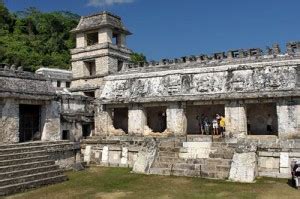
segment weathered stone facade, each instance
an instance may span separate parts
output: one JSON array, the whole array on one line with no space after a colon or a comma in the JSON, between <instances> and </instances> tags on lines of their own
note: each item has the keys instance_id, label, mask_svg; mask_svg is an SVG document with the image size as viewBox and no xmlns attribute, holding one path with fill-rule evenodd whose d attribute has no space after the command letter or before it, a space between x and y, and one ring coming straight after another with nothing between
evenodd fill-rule
<instances>
[{"instance_id":1,"label":"weathered stone facade","mask_svg":"<svg viewBox=\"0 0 300 199\"><path fill-rule=\"evenodd\" d=\"M300 135L300 42L291 42L287 44L287 52L282 53L278 45L274 45L264 53L261 49L235 50L208 55L190 56L172 60L166 59L136 64L130 63L131 50L126 47L126 36L131 34L123 25L120 17L104 12L82 18L77 27L72 31L76 36L76 48L71 50L72 74L68 71L62 72L44 69L34 75L23 72L3 69L0 74L4 92L0 94L1 122L0 142L19 142L20 112L24 104L35 104L40 106L41 120L41 140L67 139L78 142L83 138L88 138L82 141L82 153L86 162L109 166L133 167L134 171L150 174L177 175L230 179L236 181L251 182L258 176L288 177L290 172L288 165L293 158L300 158L298 143ZM217 114L224 116L226 123L224 137L212 136L212 126L200 136L201 127L199 118L203 115L211 122ZM70 88L54 88L58 81L67 82L72 81ZM14 82L7 86L7 81Z\"/></svg>"},{"instance_id":2,"label":"weathered stone facade","mask_svg":"<svg viewBox=\"0 0 300 199\"><path fill-rule=\"evenodd\" d=\"M260 49L236 50L208 55L190 56L172 60L164 59L158 62L154 61L136 64L129 64L125 61L120 69L113 61L98 62L96 57L102 55L105 49L109 52L110 46L114 47L118 56L126 52L121 48L126 48L125 44L114 45L111 38L112 29L103 27L95 20L96 25L89 25L97 15L92 15L82 19L75 31L77 35L77 48L72 50L73 70L76 74L75 85L82 90L95 90L95 136L85 141L89 148L89 154L97 159L98 164L113 165L117 164L121 166L122 152L126 140L137 139L141 142L148 137L163 139L177 138L181 140L179 146L180 150L179 154L170 154L180 158L169 163L173 169L156 167L166 165L166 162L157 161L165 158L163 154L158 148L162 145L155 142L150 146L139 147L134 153L137 161L135 166L131 165L138 172L163 174L186 175L227 178L238 181L249 182L254 180L257 175L279 176L285 170L281 168L277 157L261 156L260 150L271 150L270 146L260 147L256 140L273 139L272 144L289 140L297 140L300 134L299 117L299 69L300 59L297 42L287 44L287 52L282 54L278 44L264 52ZM206 114L210 120L218 113L226 117L226 127L225 138L221 141L208 135L198 135L200 131L197 116ZM96 72L85 81L87 73L86 68L77 63L77 59L89 59L95 57ZM96 44L89 46L86 39L93 28L98 34L98 40ZM252 156L247 175L243 175L244 158ZM272 122L272 134L268 133L266 128L268 120ZM214 143L225 142L225 147L215 149ZM115 17L107 13L100 13L97 18L106 17ZM81 24L88 24L89 31L80 30ZM273 173L262 172L266 168L270 167ZM117 145L119 155L109 155L114 153ZM112 59L111 54L107 52L106 59ZM184 168L194 168L189 171L180 171ZM197 163L190 165L189 161L194 159ZM232 161L232 168L228 167L228 162ZM98 150L106 156L101 158ZM85 84L77 83L80 81L90 82ZM231 143L235 144L233 148L227 145ZM147 162L154 156L154 162ZM209 174L209 167L215 172ZM99 79L93 83L89 79ZM219 161L221 166L215 165ZM184 166L181 160L185 160ZM218 169L223 170L218 173Z\"/></svg>"},{"instance_id":3,"label":"weathered stone facade","mask_svg":"<svg viewBox=\"0 0 300 199\"><path fill-rule=\"evenodd\" d=\"M60 134L60 105L55 98L55 91L50 82L41 76L12 69L3 69L0 71L1 93L0 99L2 100L1 119L0 142L9 143L19 142L20 138L20 130L23 129L26 131L31 130L30 140L35 136L39 138L36 139L49 140L60 140L59 132ZM39 113L35 115L32 115L32 118L24 119L25 117L21 117L21 113L20 110L25 106L37 108ZM35 127L28 129L32 123L28 123L33 117L37 117ZM27 121L21 126L20 124L23 120ZM31 131L35 129L35 132Z\"/></svg>"}]
</instances>

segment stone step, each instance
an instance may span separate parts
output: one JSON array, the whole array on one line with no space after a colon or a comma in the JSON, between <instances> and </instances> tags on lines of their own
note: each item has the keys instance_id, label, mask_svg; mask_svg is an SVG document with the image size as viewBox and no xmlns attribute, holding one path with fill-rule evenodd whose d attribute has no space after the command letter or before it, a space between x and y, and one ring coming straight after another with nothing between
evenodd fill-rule
<instances>
[{"instance_id":1,"label":"stone step","mask_svg":"<svg viewBox=\"0 0 300 199\"><path fill-rule=\"evenodd\" d=\"M4 166L15 165L24 163L37 162L43 161L50 160L50 156L46 156L48 155L44 156L40 156L24 158L20 159L15 159L5 160L0 161L0 166Z\"/></svg>"},{"instance_id":2,"label":"stone step","mask_svg":"<svg viewBox=\"0 0 300 199\"><path fill-rule=\"evenodd\" d=\"M209 159L205 159L205 164L208 165L224 166L230 166L232 161L231 159L227 159L215 158L207 158Z\"/></svg>"},{"instance_id":3,"label":"stone step","mask_svg":"<svg viewBox=\"0 0 300 199\"><path fill-rule=\"evenodd\" d=\"M199 165L201 164L197 164L181 163L175 163L174 165L173 163L172 169L177 170L197 170L197 169L199 170L201 166Z\"/></svg>"},{"instance_id":4,"label":"stone step","mask_svg":"<svg viewBox=\"0 0 300 199\"><path fill-rule=\"evenodd\" d=\"M161 142L157 145L160 147L167 148L182 147L182 142L178 141L165 141Z\"/></svg>"},{"instance_id":5,"label":"stone step","mask_svg":"<svg viewBox=\"0 0 300 199\"><path fill-rule=\"evenodd\" d=\"M158 154L160 157L177 157L175 158L179 157L179 154L175 152L161 151L159 151Z\"/></svg>"},{"instance_id":6,"label":"stone step","mask_svg":"<svg viewBox=\"0 0 300 199\"><path fill-rule=\"evenodd\" d=\"M182 147L172 147L174 148L166 147L159 147L159 151L174 152L179 152L181 148Z\"/></svg>"},{"instance_id":7,"label":"stone step","mask_svg":"<svg viewBox=\"0 0 300 199\"><path fill-rule=\"evenodd\" d=\"M49 160L47 161L33 162L16 165L2 166L0 168L0 173L10 172L15 171L33 168L41 167L46 166L55 165L55 162L53 160Z\"/></svg>"},{"instance_id":8,"label":"stone step","mask_svg":"<svg viewBox=\"0 0 300 199\"><path fill-rule=\"evenodd\" d=\"M156 159L160 162L166 162L173 163L178 162L176 163L185 162L185 160L180 158L174 157L160 156Z\"/></svg>"},{"instance_id":9,"label":"stone step","mask_svg":"<svg viewBox=\"0 0 300 199\"><path fill-rule=\"evenodd\" d=\"M4 149L13 148L23 147L40 146L48 146L54 144L59 144L57 145L64 144L73 143L69 141L44 141L46 142L40 141L34 141L32 142L28 142L12 144L7 144L3 145L5 144L0 145L0 150Z\"/></svg>"},{"instance_id":10,"label":"stone step","mask_svg":"<svg viewBox=\"0 0 300 199\"><path fill-rule=\"evenodd\" d=\"M37 173L23 176L12 178L11 178L0 180L0 188L4 186L10 185L23 183L26 182L31 181L48 178L51 177L60 176L58 175L63 175L63 174L62 170L55 170L53 171L49 171L41 173Z\"/></svg>"},{"instance_id":11,"label":"stone step","mask_svg":"<svg viewBox=\"0 0 300 199\"><path fill-rule=\"evenodd\" d=\"M239 145L237 143L233 143L219 142L212 142L211 148L212 146L212 148L217 147L226 147L235 148Z\"/></svg>"},{"instance_id":12,"label":"stone step","mask_svg":"<svg viewBox=\"0 0 300 199\"><path fill-rule=\"evenodd\" d=\"M213 136L213 137L212 141L218 143L225 143L225 138L220 136Z\"/></svg>"},{"instance_id":13,"label":"stone step","mask_svg":"<svg viewBox=\"0 0 300 199\"><path fill-rule=\"evenodd\" d=\"M172 167L172 163L164 162L155 161L152 166L152 168L171 168Z\"/></svg>"},{"instance_id":14,"label":"stone step","mask_svg":"<svg viewBox=\"0 0 300 199\"><path fill-rule=\"evenodd\" d=\"M216 178L221 178L221 179L225 178L229 176L230 168L229 166L224 166L208 165L204 165L202 166L201 167L201 174L203 177ZM221 176L223 176L223 177L219 177Z\"/></svg>"},{"instance_id":15,"label":"stone step","mask_svg":"<svg viewBox=\"0 0 300 199\"><path fill-rule=\"evenodd\" d=\"M40 187L40 186L52 184L58 183L67 180L67 177L64 175L58 175L60 176L51 177L43 179L36 180L22 183L11 185L0 187L0 196L2 196L19 192L21 192L27 189Z\"/></svg>"},{"instance_id":16,"label":"stone step","mask_svg":"<svg viewBox=\"0 0 300 199\"><path fill-rule=\"evenodd\" d=\"M201 164L201 165L205 164L205 162L206 158L199 158L195 159L187 159L186 158L185 163L190 164Z\"/></svg>"},{"instance_id":17,"label":"stone step","mask_svg":"<svg viewBox=\"0 0 300 199\"><path fill-rule=\"evenodd\" d=\"M211 152L209 155L210 158L217 158L228 159L232 159L234 154L234 153L226 151L222 152L216 152L218 153Z\"/></svg>"},{"instance_id":18,"label":"stone step","mask_svg":"<svg viewBox=\"0 0 300 199\"><path fill-rule=\"evenodd\" d=\"M149 170L149 174L160 175L171 175L171 170L166 168L152 168Z\"/></svg>"},{"instance_id":19,"label":"stone step","mask_svg":"<svg viewBox=\"0 0 300 199\"><path fill-rule=\"evenodd\" d=\"M172 168L171 175L178 176L194 177L199 177L201 176L201 172L200 170L196 170L180 169L173 169Z\"/></svg>"},{"instance_id":20,"label":"stone step","mask_svg":"<svg viewBox=\"0 0 300 199\"><path fill-rule=\"evenodd\" d=\"M39 156L43 156L49 154L44 150L40 151L28 152L21 153L5 154L0 155L0 161L4 160L19 159L33 157Z\"/></svg>"},{"instance_id":21,"label":"stone step","mask_svg":"<svg viewBox=\"0 0 300 199\"><path fill-rule=\"evenodd\" d=\"M16 171L12 171L3 173L0 173L0 179L13 178L28 175L37 173L41 173L45 172L52 171L59 169L59 166L57 165L51 165L49 166L45 166L34 168L25 169Z\"/></svg>"},{"instance_id":22,"label":"stone step","mask_svg":"<svg viewBox=\"0 0 300 199\"><path fill-rule=\"evenodd\" d=\"M200 176L201 177L205 178L218 179L228 179L229 175L229 172L223 172L217 171L219 172L211 171L201 171Z\"/></svg>"},{"instance_id":23,"label":"stone step","mask_svg":"<svg viewBox=\"0 0 300 199\"><path fill-rule=\"evenodd\" d=\"M68 149L73 147L73 143L65 143L61 144L53 144L47 145L29 146L22 146L11 148L4 148L0 150L0 155L11 154L17 153L30 152L46 150L52 151L55 150L60 150L68 148Z\"/></svg>"}]
</instances>

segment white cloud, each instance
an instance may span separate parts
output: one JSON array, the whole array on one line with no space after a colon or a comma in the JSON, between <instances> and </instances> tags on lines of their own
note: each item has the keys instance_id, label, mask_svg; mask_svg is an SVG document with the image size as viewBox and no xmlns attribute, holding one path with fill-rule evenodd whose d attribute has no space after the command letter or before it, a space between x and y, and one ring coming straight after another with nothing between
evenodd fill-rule
<instances>
[{"instance_id":1,"label":"white cloud","mask_svg":"<svg viewBox=\"0 0 300 199\"><path fill-rule=\"evenodd\" d=\"M109 6L115 4L122 4L127 3L131 3L135 0L88 0L88 4L86 5L90 6L94 6L96 7L107 6L105 5Z\"/></svg>"}]
</instances>

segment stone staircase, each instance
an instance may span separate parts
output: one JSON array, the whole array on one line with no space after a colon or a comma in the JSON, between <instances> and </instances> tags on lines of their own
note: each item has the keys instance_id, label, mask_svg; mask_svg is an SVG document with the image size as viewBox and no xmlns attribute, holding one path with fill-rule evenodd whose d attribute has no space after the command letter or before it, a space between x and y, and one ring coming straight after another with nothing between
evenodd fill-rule
<instances>
[{"instance_id":1,"label":"stone staircase","mask_svg":"<svg viewBox=\"0 0 300 199\"><path fill-rule=\"evenodd\" d=\"M68 148L72 148L74 144L69 142L63 141L57 141L55 142L34 142L14 144L4 145L0 145L0 196L2 196L14 193L21 192L27 189L60 182L67 180L67 178L59 167L59 166L55 164L55 159L52 155Z\"/></svg>"},{"instance_id":2,"label":"stone staircase","mask_svg":"<svg viewBox=\"0 0 300 199\"><path fill-rule=\"evenodd\" d=\"M149 171L150 174L165 175L183 176L194 177L213 178L220 179L227 179L229 176L230 169L235 146L232 144L227 144L223 142L211 142L209 145L209 151L203 151L207 154L206 158L200 151L200 157L195 154L191 157L186 156L187 150L182 143L174 141L168 141L159 143L158 148L157 156ZM194 144L202 144L198 142ZM205 147L203 150L207 150Z\"/></svg>"}]
</instances>

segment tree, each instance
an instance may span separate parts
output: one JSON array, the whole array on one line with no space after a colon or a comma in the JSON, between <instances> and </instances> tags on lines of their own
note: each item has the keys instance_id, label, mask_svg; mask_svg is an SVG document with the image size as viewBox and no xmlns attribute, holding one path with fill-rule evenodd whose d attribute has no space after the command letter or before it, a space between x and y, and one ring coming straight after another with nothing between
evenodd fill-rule
<instances>
[{"instance_id":1,"label":"tree","mask_svg":"<svg viewBox=\"0 0 300 199\"><path fill-rule=\"evenodd\" d=\"M131 56L131 61L136 64L140 62L146 62L147 61L146 56L142 53L132 53Z\"/></svg>"},{"instance_id":2,"label":"tree","mask_svg":"<svg viewBox=\"0 0 300 199\"><path fill-rule=\"evenodd\" d=\"M41 66L62 68L67 70L70 66L70 52L68 50L75 47L75 36L70 34L70 30L76 27L80 18L78 15L68 12L55 12L45 13L41 12L35 8L28 8L27 10L19 12L15 14L10 13L1 0L0 1L0 63L22 65L25 70L34 71Z\"/></svg>"},{"instance_id":3,"label":"tree","mask_svg":"<svg viewBox=\"0 0 300 199\"><path fill-rule=\"evenodd\" d=\"M15 20L13 15L11 15L7 8L5 6L4 2L1 0L0 1L0 29L1 33L6 32L4 31L12 32L13 27Z\"/></svg>"}]
</instances>

